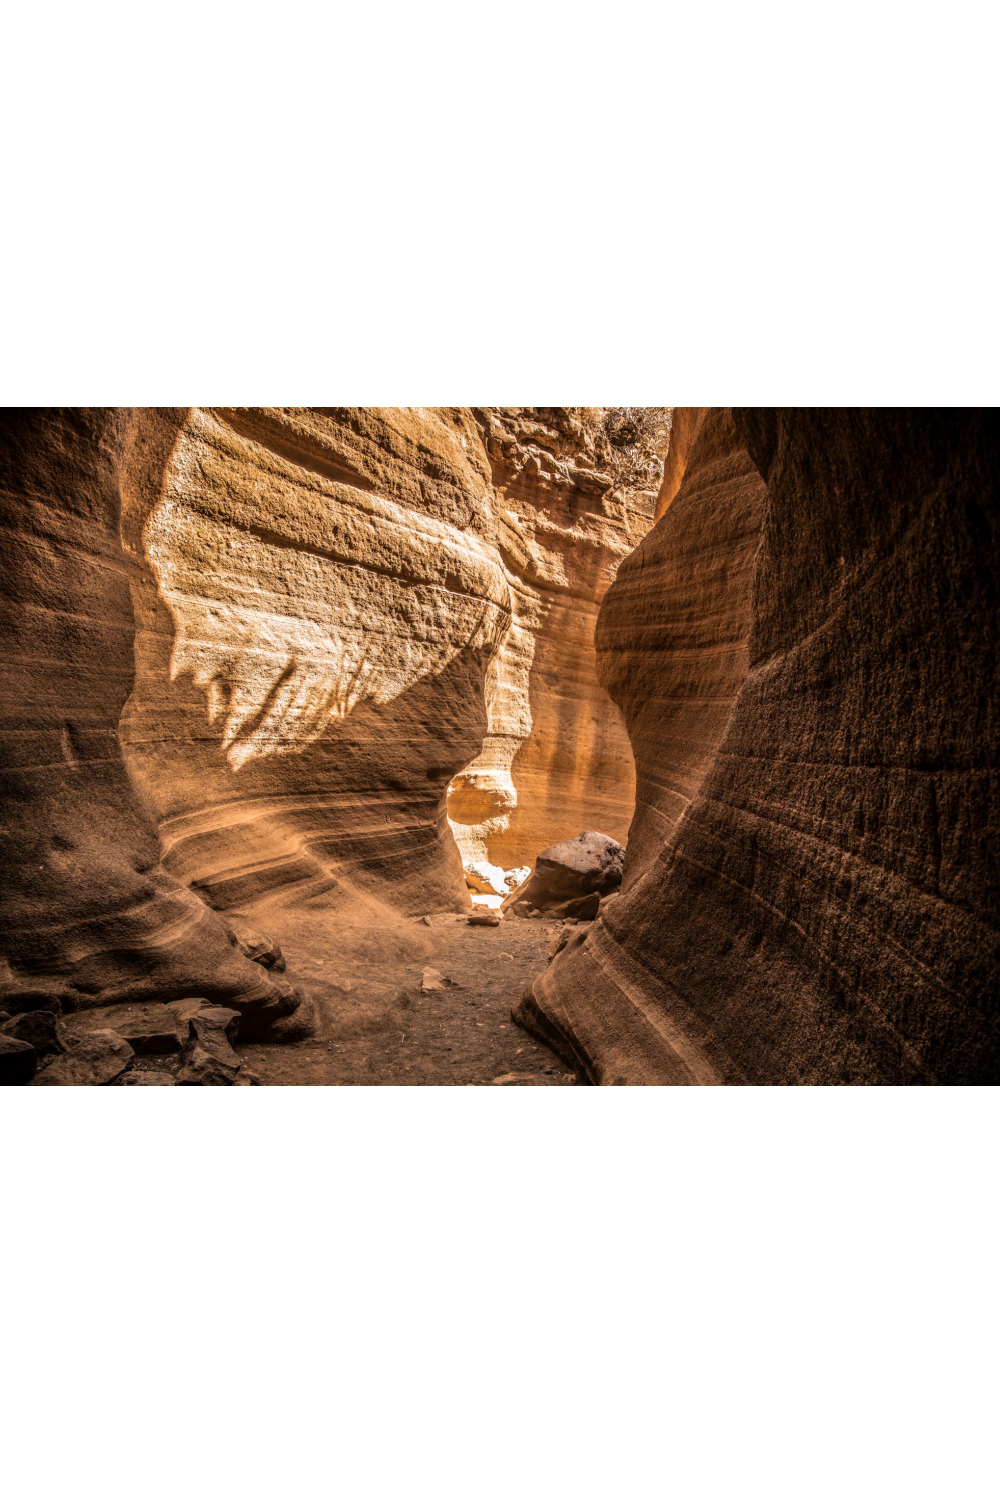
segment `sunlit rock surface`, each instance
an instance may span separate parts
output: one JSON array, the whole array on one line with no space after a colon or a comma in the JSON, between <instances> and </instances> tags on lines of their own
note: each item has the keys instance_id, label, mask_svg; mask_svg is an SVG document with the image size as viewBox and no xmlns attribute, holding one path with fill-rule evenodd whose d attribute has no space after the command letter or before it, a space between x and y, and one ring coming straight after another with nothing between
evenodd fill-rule
<instances>
[{"instance_id":1,"label":"sunlit rock surface","mask_svg":"<svg viewBox=\"0 0 1000 1500\"><path fill-rule=\"evenodd\" d=\"M468 412L370 409L189 411L177 431L154 502L142 487L126 498L124 533L134 564L136 679L120 730L130 769L162 837L166 867L222 908L281 891L297 901L383 890L403 910L464 902L461 861L444 819L444 792L455 773L478 753L486 726L484 679L511 623L509 590L498 557L489 468L477 428Z\"/></svg>"},{"instance_id":2,"label":"sunlit rock surface","mask_svg":"<svg viewBox=\"0 0 1000 1500\"><path fill-rule=\"evenodd\" d=\"M482 751L453 782L447 808L453 831L466 860L485 860L508 867L532 860L540 849L576 834L582 825L597 828L620 840L625 838L633 808L635 770L622 716L598 681L594 634L599 606L620 564L651 526L656 490L615 483L611 450L597 408L478 408L476 416L489 457L496 500L498 549L511 599L512 623L487 678L488 727ZM659 484L659 466L648 482Z\"/></svg>"},{"instance_id":3,"label":"sunlit rock surface","mask_svg":"<svg viewBox=\"0 0 1000 1500\"><path fill-rule=\"evenodd\" d=\"M451 800L457 827L473 830L473 855L509 870L582 822L624 828L631 811L631 758L619 713L596 681L592 636L597 602L653 507L610 494L596 416L526 409L193 409L9 412L3 434L5 689L4 947L12 969L10 1010L51 1003L64 1008L195 994L257 1012L261 1027L293 1012L298 999L288 985L249 960L214 914L264 898L320 908L359 903L406 912L470 906L461 857L446 822L446 788L471 765Z\"/></svg>"},{"instance_id":4,"label":"sunlit rock surface","mask_svg":"<svg viewBox=\"0 0 1000 1500\"><path fill-rule=\"evenodd\" d=\"M996 858L1000 829L997 583L1000 453L992 414L978 412L751 410L702 418L676 497L607 597L598 635L605 678L629 719L639 772L639 801L622 890L586 935L576 934L523 999L518 1015L604 1084L988 1084L1000 1079L1000 906Z\"/></svg>"}]
</instances>

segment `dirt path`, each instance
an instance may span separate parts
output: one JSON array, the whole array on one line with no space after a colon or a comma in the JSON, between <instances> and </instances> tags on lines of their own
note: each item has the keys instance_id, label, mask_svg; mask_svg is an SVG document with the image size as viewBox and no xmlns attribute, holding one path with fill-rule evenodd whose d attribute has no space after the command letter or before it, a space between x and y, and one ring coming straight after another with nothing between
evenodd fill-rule
<instances>
[{"instance_id":1,"label":"dirt path","mask_svg":"<svg viewBox=\"0 0 1000 1500\"><path fill-rule=\"evenodd\" d=\"M434 914L429 925L421 918L347 923L320 911L255 908L241 913L247 921L279 942L287 959L287 978L315 998L321 1019L318 1035L309 1041L281 1046L247 1044L237 1050L265 1085L490 1085L502 1078L514 1085L571 1085L578 1081L560 1058L512 1023L509 1010L546 963L548 943L561 926L541 920L508 918L499 928L473 926L457 914ZM426 968L441 975L442 989L422 989Z\"/></svg>"}]
</instances>

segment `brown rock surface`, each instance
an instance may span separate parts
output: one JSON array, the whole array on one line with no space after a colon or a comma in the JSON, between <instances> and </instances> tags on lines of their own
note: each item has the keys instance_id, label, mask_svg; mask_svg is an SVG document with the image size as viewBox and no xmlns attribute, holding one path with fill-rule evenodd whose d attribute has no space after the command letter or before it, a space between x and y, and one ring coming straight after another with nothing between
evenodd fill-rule
<instances>
[{"instance_id":1,"label":"brown rock surface","mask_svg":"<svg viewBox=\"0 0 1000 1500\"><path fill-rule=\"evenodd\" d=\"M328 904L376 889L405 910L465 901L457 852L444 824L443 799L449 779L478 752L485 726L483 679L510 621L508 589L497 557L488 465L472 416L462 411L356 409L195 411L176 430L155 497L139 461L125 508L124 534L135 566L136 682L121 725L130 770L160 828L166 867L222 909L282 889L292 901L324 897Z\"/></svg>"},{"instance_id":2,"label":"brown rock surface","mask_svg":"<svg viewBox=\"0 0 1000 1500\"><path fill-rule=\"evenodd\" d=\"M532 862L538 850L592 826L623 840L633 808L634 777L630 747L621 716L598 681L594 637L599 606L620 564L650 526L661 465L651 466L648 482L616 483L614 454L605 433L601 408L478 408L476 414L490 460L497 507L499 554L510 593L512 621L487 681L488 724L482 751L453 781L447 809L452 828L465 860L486 860L506 868Z\"/></svg>"},{"instance_id":3,"label":"brown rock surface","mask_svg":"<svg viewBox=\"0 0 1000 1500\"><path fill-rule=\"evenodd\" d=\"M748 668L747 641L751 626L751 590L766 496L765 485L737 433L731 412L675 409L673 435L682 449L687 478L665 516L625 561L601 611L597 634L601 679L623 712L635 758L637 783L634 815L629 829L625 884L633 882L671 837L719 748ZM664 494L673 485L680 459L664 476Z\"/></svg>"},{"instance_id":4,"label":"brown rock surface","mask_svg":"<svg viewBox=\"0 0 1000 1500\"><path fill-rule=\"evenodd\" d=\"M481 753L485 732L525 760L514 831L526 854L605 812L623 828L631 806L631 758L618 712L596 682L592 640L597 601L652 509L652 495L612 490L598 420L559 409L202 409L8 412L2 435L4 625L9 648L4 687L5 812L3 853L13 874L2 896L10 1011L84 1008L201 996L242 1010L247 1034L299 1035L312 1024L290 986L276 977L281 961L267 934L235 934L210 911L276 898L330 912L366 903L371 913L469 907L459 856L446 824L447 784ZM499 457L494 433L514 434Z\"/></svg>"},{"instance_id":5,"label":"brown rock surface","mask_svg":"<svg viewBox=\"0 0 1000 1500\"><path fill-rule=\"evenodd\" d=\"M0 928L10 976L3 984L3 1009L72 1009L122 1000L166 999L196 992L266 1017L292 1010L297 1000L290 986L275 983L239 951L235 939L202 901L161 867L157 837L135 795L121 752L116 726L134 680L133 623L128 574L119 534L122 489L129 456L141 451L148 475L157 470L173 419L117 410L7 411L0 420L0 605L4 655L0 739L3 769L0 816Z\"/></svg>"},{"instance_id":6,"label":"brown rock surface","mask_svg":"<svg viewBox=\"0 0 1000 1500\"><path fill-rule=\"evenodd\" d=\"M606 600L599 636L606 679L630 719L642 797L622 890L582 941L566 947L527 992L515 1014L603 1084L987 1084L1000 1080L998 841L997 578L1000 456L994 423L981 412L756 410L710 416L691 455L678 495ZM676 601L650 629L644 623L657 597ZM766 507L736 437L767 483ZM760 545L747 587L757 512ZM663 706L643 711L644 694Z\"/></svg>"}]
</instances>

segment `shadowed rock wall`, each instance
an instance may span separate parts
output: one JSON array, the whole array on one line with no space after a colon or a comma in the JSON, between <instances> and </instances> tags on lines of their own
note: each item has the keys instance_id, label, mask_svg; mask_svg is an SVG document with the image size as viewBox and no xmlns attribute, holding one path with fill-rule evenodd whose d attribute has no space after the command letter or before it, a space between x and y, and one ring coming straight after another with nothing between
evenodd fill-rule
<instances>
[{"instance_id":1,"label":"shadowed rock wall","mask_svg":"<svg viewBox=\"0 0 1000 1500\"><path fill-rule=\"evenodd\" d=\"M189 994L230 1001L245 1013L245 1035L287 1017L299 1001L293 991L244 957L230 931L196 896L162 869L156 835L134 794L117 735L119 715L134 680L133 623L128 574L119 534L121 488L126 454L138 445L150 466L161 465L180 416L166 415L149 430L143 414L117 410L17 410L0 417L0 620L4 645L3 690L0 696L0 864L0 932L9 969L0 991L0 1009L74 1009L122 1000L168 999Z\"/></svg>"},{"instance_id":2,"label":"shadowed rock wall","mask_svg":"<svg viewBox=\"0 0 1000 1500\"><path fill-rule=\"evenodd\" d=\"M755 410L735 413L726 482L718 483L724 417L712 416L691 454L679 493L645 543L646 564L625 567L605 603L599 635L608 683L630 718L643 798L626 863L626 891L538 978L518 1012L603 1083L910 1084L995 1083L1000 1075L998 816L997 596L1000 453L990 415L978 412ZM740 674L741 608L710 610L684 628L637 626L656 588L692 609L684 579L694 570L733 567L737 599L744 599L755 512L761 518L746 631L747 671L718 748L711 752L725 698ZM700 685L714 677L728 686L717 698L719 717L706 716ZM663 709L638 710L644 684ZM767 485L764 505L748 457ZM715 637L719 668L705 666Z\"/></svg>"}]
</instances>

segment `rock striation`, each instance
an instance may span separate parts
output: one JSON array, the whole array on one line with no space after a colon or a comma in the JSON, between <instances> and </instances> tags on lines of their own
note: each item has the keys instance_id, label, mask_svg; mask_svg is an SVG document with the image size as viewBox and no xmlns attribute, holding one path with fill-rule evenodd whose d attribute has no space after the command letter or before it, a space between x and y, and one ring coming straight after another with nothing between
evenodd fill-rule
<instances>
[{"instance_id":1,"label":"rock striation","mask_svg":"<svg viewBox=\"0 0 1000 1500\"><path fill-rule=\"evenodd\" d=\"M997 612L1000 446L989 414L972 411L747 410L702 414L675 498L606 597L598 637L602 673L628 720L638 770L639 796L622 891L587 932L566 945L526 994L515 1014L603 1084L991 1084L1000 1080L1000 951Z\"/></svg>"},{"instance_id":2,"label":"rock striation","mask_svg":"<svg viewBox=\"0 0 1000 1500\"><path fill-rule=\"evenodd\" d=\"M405 911L464 902L461 864L444 817L448 781L479 752L485 727L484 677L511 623L509 592L497 553L489 468L477 428L467 411L388 411L371 409L190 411L176 428L154 492L140 454L126 498L123 530L131 562L137 630L135 687L122 718L121 733L130 772L161 835L165 867L223 910L267 896L334 905L378 892Z\"/></svg>"},{"instance_id":3,"label":"rock striation","mask_svg":"<svg viewBox=\"0 0 1000 1500\"><path fill-rule=\"evenodd\" d=\"M651 525L663 454L622 478L603 408L477 408L475 414L490 462L497 517L497 544L511 603L511 626L487 676L487 728L481 753L452 781L447 808L452 830L466 862L484 860L508 869L532 862L538 850L592 825L624 839L633 808L634 775L628 737L620 714L598 680L594 636L599 606L621 563Z\"/></svg>"},{"instance_id":4,"label":"rock striation","mask_svg":"<svg viewBox=\"0 0 1000 1500\"><path fill-rule=\"evenodd\" d=\"M461 857L449 830L445 802L486 863L508 869L587 822L624 828L631 810L631 757L620 714L596 680L593 632L598 600L652 510L653 495L615 485L600 417L561 409L185 409L9 411L0 432L4 586L3 852L9 877L0 902L8 967L0 1007L12 1015L200 997L240 1010L244 1036L297 1034L305 1013L267 934L243 933L237 913L254 902L410 912L469 907Z\"/></svg>"},{"instance_id":5,"label":"rock striation","mask_svg":"<svg viewBox=\"0 0 1000 1500\"><path fill-rule=\"evenodd\" d=\"M149 421L146 413L117 410L6 411L0 418L0 621L5 648L0 706L0 863L0 927L7 965L0 989L0 1008L11 1014L68 1011L130 999L163 999L194 992L234 1004L260 1032L297 1009L300 997L290 985L272 979L242 954L231 931L197 896L163 867L155 832L136 795L118 740L118 722L135 677L134 630L128 568L121 541L122 490L130 457L140 452L150 474L158 467L172 419Z\"/></svg>"}]
</instances>

